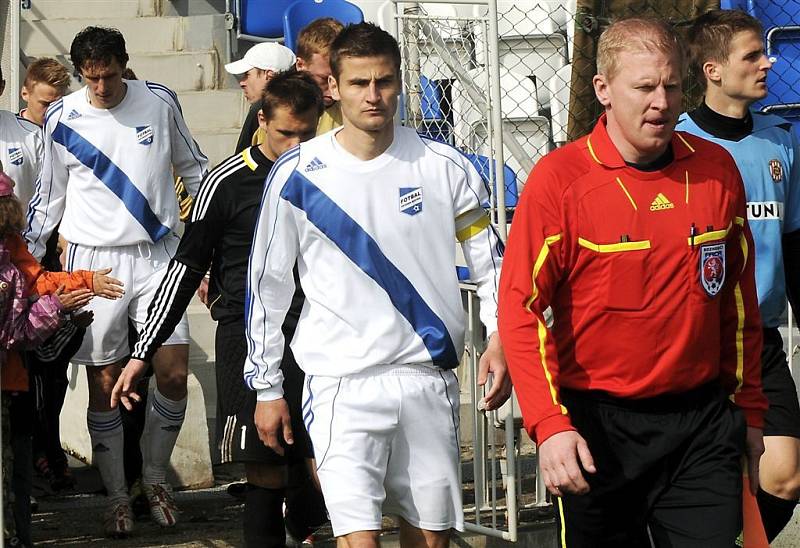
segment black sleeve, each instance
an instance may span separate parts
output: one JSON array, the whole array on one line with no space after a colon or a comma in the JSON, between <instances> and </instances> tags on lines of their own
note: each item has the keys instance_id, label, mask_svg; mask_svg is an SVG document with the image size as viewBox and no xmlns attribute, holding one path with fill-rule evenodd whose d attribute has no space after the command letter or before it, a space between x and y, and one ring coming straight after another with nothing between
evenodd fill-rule
<instances>
[{"instance_id":1,"label":"black sleeve","mask_svg":"<svg viewBox=\"0 0 800 548\"><path fill-rule=\"evenodd\" d=\"M236 146L235 153L238 154L253 145L252 144L253 133L259 128L257 114L261 107L261 101L259 101L253 105L252 105L246 117Z\"/></svg>"},{"instance_id":2,"label":"black sleeve","mask_svg":"<svg viewBox=\"0 0 800 548\"><path fill-rule=\"evenodd\" d=\"M788 299L794 312L796 320L800 315L800 230L784 235L782 243L786 289Z\"/></svg>"},{"instance_id":3,"label":"black sleeve","mask_svg":"<svg viewBox=\"0 0 800 548\"><path fill-rule=\"evenodd\" d=\"M150 361L154 353L173 332L187 308L203 277L210 267L216 245L224 229L224 215L221 192L215 192L203 217L196 220L192 217L192 221L187 224L175 255L169 263L166 273L149 306L146 320L132 354L133 358Z\"/></svg>"}]
</instances>

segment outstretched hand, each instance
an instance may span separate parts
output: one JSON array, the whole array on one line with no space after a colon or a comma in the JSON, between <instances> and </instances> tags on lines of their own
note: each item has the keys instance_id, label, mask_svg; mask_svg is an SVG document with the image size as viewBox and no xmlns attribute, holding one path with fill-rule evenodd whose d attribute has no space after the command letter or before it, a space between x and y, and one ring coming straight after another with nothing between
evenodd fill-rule
<instances>
[{"instance_id":1,"label":"outstretched hand","mask_svg":"<svg viewBox=\"0 0 800 548\"><path fill-rule=\"evenodd\" d=\"M498 409L511 396L512 384L498 333L494 333L490 338L487 347L481 356L479 363L478 378L478 385L483 386L487 383L489 372L493 377L491 387L478 404L480 409L491 410Z\"/></svg>"},{"instance_id":2,"label":"outstretched hand","mask_svg":"<svg viewBox=\"0 0 800 548\"><path fill-rule=\"evenodd\" d=\"M264 444L280 455L284 455L284 449L280 442L279 432L282 432L283 438L289 446L293 444L293 436L288 406L285 399L281 398L280 399L269 401L258 401L256 407L254 418L259 437Z\"/></svg>"},{"instance_id":3,"label":"outstretched hand","mask_svg":"<svg viewBox=\"0 0 800 548\"><path fill-rule=\"evenodd\" d=\"M123 369L112 391L110 403L111 407L116 408L120 401L127 410L132 410L135 403L141 402L142 398L135 390L140 379L147 369L147 363L143 360L132 358Z\"/></svg>"},{"instance_id":4,"label":"outstretched hand","mask_svg":"<svg viewBox=\"0 0 800 548\"><path fill-rule=\"evenodd\" d=\"M123 284L120 280L113 278L107 275L112 271L111 267L93 272L93 285L95 294L104 298L114 300L120 298L124 295Z\"/></svg>"}]
</instances>

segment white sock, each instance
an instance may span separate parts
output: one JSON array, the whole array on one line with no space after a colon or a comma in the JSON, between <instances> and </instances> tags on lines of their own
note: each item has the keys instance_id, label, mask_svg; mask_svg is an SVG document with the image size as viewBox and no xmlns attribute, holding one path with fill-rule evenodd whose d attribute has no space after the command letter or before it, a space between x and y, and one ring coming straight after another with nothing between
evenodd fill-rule
<instances>
[{"instance_id":1,"label":"white sock","mask_svg":"<svg viewBox=\"0 0 800 548\"><path fill-rule=\"evenodd\" d=\"M174 446L184 420L187 398L177 401L170 400L159 392L156 388L148 406L146 422L146 434L142 437L143 471L143 483L166 483L166 472Z\"/></svg>"},{"instance_id":2,"label":"white sock","mask_svg":"<svg viewBox=\"0 0 800 548\"><path fill-rule=\"evenodd\" d=\"M122 420L118 408L110 411L102 412L87 410L87 423L93 451L93 463L98 467L110 501L127 500L128 496L123 464L123 448L124 442Z\"/></svg>"}]
</instances>

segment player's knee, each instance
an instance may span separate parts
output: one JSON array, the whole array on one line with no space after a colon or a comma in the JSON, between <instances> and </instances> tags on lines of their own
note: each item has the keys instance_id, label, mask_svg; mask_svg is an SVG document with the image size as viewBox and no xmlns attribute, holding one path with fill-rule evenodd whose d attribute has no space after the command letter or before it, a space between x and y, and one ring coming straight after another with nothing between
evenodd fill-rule
<instances>
[{"instance_id":1,"label":"player's knee","mask_svg":"<svg viewBox=\"0 0 800 548\"><path fill-rule=\"evenodd\" d=\"M165 396L174 400L179 400L186 396L187 388L187 384L188 372L179 368L165 368L156 372L158 390Z\"/></svg>"},{"instance_id":2,"label":"player's knee","mask_svg":"<svg viewBox=\"0 0 800 548\"><path fill-rule=\"evenodd\" d=\"M376 548L379 546L378 539L380 531L358 531L337 538L337 548Z\"/></svg>"},{"instance_id":3,"label":"player's knee","mask_svg":"<svg viewBox=\"0 0 800 548\"><path fill-rule=\"evenodd\" d=\"M285 466L279 465L260 463L246 463L245 468L247 481L252 484L262 488L275 489L285 487L287 483L287 470Z\"/></svg>"}]
</instances>

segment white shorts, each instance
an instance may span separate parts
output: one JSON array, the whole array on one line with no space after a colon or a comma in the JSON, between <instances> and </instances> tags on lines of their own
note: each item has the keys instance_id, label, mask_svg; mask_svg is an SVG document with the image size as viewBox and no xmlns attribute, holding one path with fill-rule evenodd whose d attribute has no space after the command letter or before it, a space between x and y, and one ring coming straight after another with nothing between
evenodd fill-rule
<instances>
[{"instance_id":1,"label":"white shorts","mask_svg":"<svg viewBox=\"0 0 800 548\"><path fill-rule=\"evenodd\" d=\"M143 327L149 306L167 270L167 266L177 247L180 239L172 232L155 244L143 243L131 245L108 247L93 247L69 243L67 247L66 270L98 270L110 267L113 271L108 275L123 282L125 293L121 299L111 300L96 296L86 308L94 311L94 320L87 330L80 348L71 361L86 365L102 366L118 362L130 355L128 319L132 320L138 332ZM163 345L188 344L190 340L187 317L185 313L172 335Z\"/></svg>"},{"instance_id":2,"label":"white shorts","mask_svg":"<svg viewBox=\"0 0 800 548\"><path fill-rule=\"evenodd\" d=\"M463 516L459 468L460 458L458 433L459 411L459 389L455 372L422 365L407 366L376 366L368 372L342 377L308 376L304 387L303 403L304 422L312 440L320 480L335 537L358 531L380 530L382 513L400 516L412 525L425 530L442 531L453 528L463 531Z\"/></svg>"}]
</instances>

